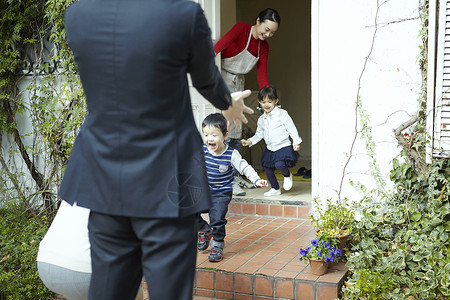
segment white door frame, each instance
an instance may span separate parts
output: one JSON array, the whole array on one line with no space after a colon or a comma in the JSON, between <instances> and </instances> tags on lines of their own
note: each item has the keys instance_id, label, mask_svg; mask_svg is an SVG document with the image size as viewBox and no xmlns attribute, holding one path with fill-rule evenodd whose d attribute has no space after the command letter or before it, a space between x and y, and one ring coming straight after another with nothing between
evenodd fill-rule
<instances>
[{"instance_id":1,"label":"white door frame","mask_svg":"<svg viewBox=\"0 0 450 300\"><path fill-rule=\"evenodd\" d=\"M201 124L203 120L206 116L210 114L219 111L215 107L200 94L193 86L189 76L189 87L194 118L198 129L201 133ZM220 37L220 0L191 0L200 4L203 9L210 28L212 33L212 40L217 41ZM216 64L220 67L220 55L216 55Z\"/></svg>"}]
</instances>

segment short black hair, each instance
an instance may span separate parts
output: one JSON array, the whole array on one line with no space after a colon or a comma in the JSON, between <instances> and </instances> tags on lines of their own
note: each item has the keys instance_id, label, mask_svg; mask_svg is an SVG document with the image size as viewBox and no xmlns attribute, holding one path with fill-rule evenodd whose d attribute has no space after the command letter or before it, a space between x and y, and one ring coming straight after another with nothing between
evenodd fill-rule
<instances>
[{"instance_id":1,"label":"short black hair","mask_svg":"<svg viewBox=\"0 0 450 300\"><path fill-rule=\"evenodd\" d=\"M202 123L202 128L207 127L205 126L210 126L218 128L222 131L223 135L225 136L227 132L227 121L223 114L219 113L212 113L205 118Z\"/></svg>"},{"instance_id":2,"label":"short black hair","mask_svg":"<svg viewBox=\"0 0 450 300\"><path fill-rule=\"evenodd\" d=\"M269 86L264 87L259 91L258 96L258 98L261 102L265 97L269 98L270 100L274 100L278 99L278 97L277 92L275 87L271 85L267 85Z\"/></svg>"},{"instance_id":3,"label":"short black hair","mask_svg":"<svg viewBox=\"0 0 450 300\"><path fill-rule=\"evenodd\" d=\"M269 20L278 23L279 26L281 23L281 19L279 13L274 9L270 8L266 8L266 9L260 12L257 17L256 20L259 18L260 23L262 23L266 20Z\"/></svg>"}]
</instances>

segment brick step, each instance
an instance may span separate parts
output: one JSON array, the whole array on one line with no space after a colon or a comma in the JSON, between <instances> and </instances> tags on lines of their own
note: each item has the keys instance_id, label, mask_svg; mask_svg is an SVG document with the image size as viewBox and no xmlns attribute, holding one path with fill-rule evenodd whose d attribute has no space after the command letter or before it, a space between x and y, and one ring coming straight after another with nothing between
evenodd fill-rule
<instances>
[{"instance_id":1,"label":"brick step","mask_svg":"<svg viewBox=\"0 0 450 300\"><path fill-rule=\"evenodd\" d=\"M314 232L309 220L300 218L244 215L231 213L228 219L226 243L224 251L224 259L218 263L212 263L208 261L209 249L198 253L196 275L194 285L194 295L216 299L295 299L299 300L334 299L340 297L340 291L347 273L347 269L343 263L336 263L331 266L326 275L318 276L312 274L308 265L298 259L300 248L304 248L315 236Z\"/></svg>"},{"instance_id":2,"label":"brick step","mask_svg":"<svg viewBox=\"0 0 450 300\"><path fill-rule=\"evenodd\" d=\"M311 211L311 202L305 201L281 200L271 199L251 198L233 197L229 207L229 214L245 215L250 216L266 216L275 217L292 218L309 219Z\"/></svg>"}]
</instances>

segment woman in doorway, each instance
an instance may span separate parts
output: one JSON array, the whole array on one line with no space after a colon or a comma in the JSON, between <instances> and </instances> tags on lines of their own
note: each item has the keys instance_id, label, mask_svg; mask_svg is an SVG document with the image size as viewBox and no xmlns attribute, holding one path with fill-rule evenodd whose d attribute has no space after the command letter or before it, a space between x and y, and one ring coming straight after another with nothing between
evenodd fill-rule
<instances>
[{"instance_id":1,"label":"woman in doorway","mask_svg":"<svg viewBox=\"0 0 450 300\"><path fill-rule=\"evenodd\" d=\"M277 31L281 21L280 16L277 11L271 8L267 8L259 13L255 20L255 24L251 25L244 22L238 22L215 44L214 48L216 55L221 52L221 65L222 75L231 92L244 90L245 79L244 75L248 73L256 64L257 68L257 80L260 89L269 85L267 74L267 63L269 52L269 47L267 39L273 36ZM229 133L228 145L236 150L240 151L242 128L240 130L232 123ZM251 187L252 185L241 178L238 175L233 184L233 194L242 196L246 194L240 186Z\"/></svg>"}]
</instances>

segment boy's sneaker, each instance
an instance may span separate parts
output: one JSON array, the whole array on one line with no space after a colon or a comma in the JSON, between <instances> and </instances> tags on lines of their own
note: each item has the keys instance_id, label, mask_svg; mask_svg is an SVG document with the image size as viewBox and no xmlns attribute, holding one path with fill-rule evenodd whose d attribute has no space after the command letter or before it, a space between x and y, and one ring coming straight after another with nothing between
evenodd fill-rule
<instances>
[{"instance_id":1,"label":"boy's sneaker","mask_svg":"<svg viewBox=\"0 0 450 300\"><path fill-rule=\"evenodd\" d=\"M255 188L255 186L251 183L247 181L243 178L240 176L235 176L234 181L235 182L241 187L244 188L249 188L247 189Z\"/></svg>"},{"instance_id":2,"label":"boy's sneaker","mask_svg":"<svg viewBox=\"0 0 450 300\"><path fill-rule=\"evenodd\" d=\"M220 262L223 258L223 248L219 247L215 245L214 244L213 248L212 248L208 258L210 262Z\"/></svg>"},{"instance_id":3,"label":"boy's sneaker","mask_svg":"<svg viewBox=\"0 0 450 300\"><path fill-rule=\"evenodd\" d=\"M289 177L284 177L284 179L283 186L284 190L288 191L292 188L293 182L293 180L292 173L290 173Z\"/></svg>"},{"instance_id":4,"label":"boy's sneaker","mask_svg":"<svg viewBox=\"0 0 450 300\"><path fill-rule=\"evenodd\" d=\"M281 195L281 193L280 189L277 190L273 188L272 187L269 191L264 193L264 196L270 196Z\"/></svg>"},{"instance_id":5,"label":"boy's sneaker","mask_svg":"<svg viewBox=\"0 0 450 300\"><path fill-rule=\"evenodd\" d=\"M242 189L238 183L234 182L233 183L232 187L233 191L233 195L240 196L245 196L246 194L246 192Z\"/></svg>"},{"instance_id":6,"label":"boy's sneaker","mask_svg":"<svg viewBox=\"0 0 450 300\"><path fill-rule=\"evenodd\" d=\"M199 251L202 251L208 248L211 238L211 232L210 230L206 232L198 232L198 242L197 247Z\"/></svg>"}]
</instances>

